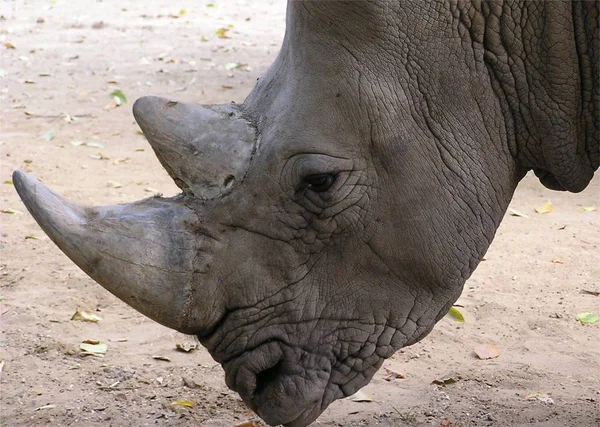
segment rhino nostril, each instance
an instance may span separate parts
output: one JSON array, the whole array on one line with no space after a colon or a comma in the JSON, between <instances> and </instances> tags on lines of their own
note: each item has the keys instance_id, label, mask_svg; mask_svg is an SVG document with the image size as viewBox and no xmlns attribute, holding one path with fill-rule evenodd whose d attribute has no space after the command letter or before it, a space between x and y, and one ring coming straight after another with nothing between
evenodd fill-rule
<instances>
[{"instance_id":1,"label":"rhino nostril","mask_svg":"<svg viewBox=\"0 0 600 427\"><path fill-rule=\"evenodd\" d=\"M282 361L280 360L273 366L261 372L256 375L256 385L255 389L254 394L257 395L261 394L269 384L271 384L281 375L282 369Z\"/></svg>"}]
</instances>

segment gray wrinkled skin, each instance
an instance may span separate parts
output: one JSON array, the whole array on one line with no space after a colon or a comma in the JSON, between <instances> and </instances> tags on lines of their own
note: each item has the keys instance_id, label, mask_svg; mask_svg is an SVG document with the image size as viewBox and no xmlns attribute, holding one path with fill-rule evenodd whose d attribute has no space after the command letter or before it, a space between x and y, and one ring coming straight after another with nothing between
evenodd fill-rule
<instances>
[{"instance_id":1,"label":"gray wrinkled skin","mask_svg":"<svg viewBox=\"0 0 600 427\"><path fill-rule=\"evenodd\" d=\"M123 208L132 224L148 221L148 233L99 233L114 224L113 215L69 204L23 173L15 173L15 186L38 222L63 251L98 282L143 313L168 326L196 336L225 369L227 384L268 423L300 427L312 423L332 401L354 393L368 383L387 356L423 338L454 302L490 244L519 180L531 168L550 189L583 191L599 165L598 2L424 2L417 0L397 2L291 1L288 6L287 33L278 58L241 106L203 109L156 98L144 98L135 103L135 115L153 148L183 193L176 198L142 202ZM128 249L117 257L109 248L117 241ZM128 278L131 287L113 285L116 276ZM173 274L167 266L175 264L180 268ZM163 290L168 299L152 297ZM162 203L172 206L159 215Z\"/></svg>"}]
</instances>

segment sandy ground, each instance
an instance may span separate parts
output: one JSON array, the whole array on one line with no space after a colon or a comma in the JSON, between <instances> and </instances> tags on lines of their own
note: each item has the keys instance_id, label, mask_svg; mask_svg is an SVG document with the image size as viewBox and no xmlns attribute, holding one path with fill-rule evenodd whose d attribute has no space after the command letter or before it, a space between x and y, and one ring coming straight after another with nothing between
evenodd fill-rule
<instances>
[{"instance_id":1,"label":"sandy ground","mask_svg":"<svg viewBox=\"0 0 600 427\"><path fill-rule=\"evenodd\" d=\"M7 181L15 168L29 171L59 193L81 203L98 205L134 201L158 191L171 196L177 190L139 133L130 111L132 100L147 93L203 103L241 102L276 54L284 31L284 4L280 1L213 1L164 1L126 2L81 0L1 1L1 108L1 208L14 214L0 213L2 258L0 270L1 301L1 425L114 426L169 425L229 426L257 419L225 385L222 370L202 348L191 353L177 352L175 344L194 342L143 317L99 287L64 256L40 230ZM314 425L331 426L411 425L458 426L597 426L600 422L600 324L580 325L574 318L580 311L600 312L600 298L580 291L600 291L600 211L586 212L579 205L600 205L600 180L579 195L549 192L530 176L521 185L511 206L529 217L506 216L486 259L469 281L459 302L466 321L463 325L445 318L423 342L397 353L383 367L402 373L406 378L389 380L383 368L364 390L374 399L368 403L342 401L334 403ZM82 357L78 346L85 339L97 339L109 345L105 358ZM491 360L478 360L472 350L477 344L496 344L501 356ZM69 320L76 310L91 310L103 318L98 324ZM111 105L109 93L119 88L129 100L121 106ZM554 212L536 215L533 208L551 200ZM444 387L431 381L448 377L458 380ZM193 408L172 405L178 398L191 401ZM153 356L166 356L170 361L156 360Z\"/></svg>"}]
</instances>

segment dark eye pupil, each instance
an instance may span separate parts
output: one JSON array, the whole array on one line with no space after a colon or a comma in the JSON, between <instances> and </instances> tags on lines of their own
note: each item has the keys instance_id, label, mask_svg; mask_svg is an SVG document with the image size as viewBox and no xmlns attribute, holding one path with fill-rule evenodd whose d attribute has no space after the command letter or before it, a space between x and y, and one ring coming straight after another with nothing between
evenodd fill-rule
<instances>
[{"instance_id":1,"label":"dark eye pupil","mask_svg":"<svg viewBox=\"0 0 600 427\"><path fill-rule=\"evenodd\" d=\"M330 174L318 174L314 175L311 175L305 178L306 187L312 191L317 192L323 192L327 190L331 186L334 181L334 176Z\"/></svg>"}]
</instances>

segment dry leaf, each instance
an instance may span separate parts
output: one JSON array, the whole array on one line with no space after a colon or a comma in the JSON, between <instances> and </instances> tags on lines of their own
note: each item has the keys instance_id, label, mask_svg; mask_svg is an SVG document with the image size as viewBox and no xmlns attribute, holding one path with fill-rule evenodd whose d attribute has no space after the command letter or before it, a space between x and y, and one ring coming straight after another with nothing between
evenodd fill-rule
<instances>
[{"instance_id":1,"label":"dry leaf","mask_svg":"<svg viewBox=\"0 0 600 427\"><path fill-rule=\"evenodd\" d=\"M457 382L460 378L450 377L445 377L441 379L437 379L433 380L431 384L433 384L443 386L449 385Z\"/></svg>"},{"instance_id":2,"label":"dry leaf","mask_svg":"<svg viewBox=\"0 0 600 427\"><path fill-rule=\"evenodd\" d=\"M237 424L235 424L234 427L260 427L260 424L257 423L253 421L247 421Z\"/></svg>"},{"instance_id":3,"label":"dry leaf","mask_svg":"<svg viewBox=\"0 0 600 427\"><path fill-rule=\"evenodd\" d=\"M38 240L39 238L37 236L33 235L27 235L26 237L25 235L25 240Z\"/></svg>"},{"instance_id":4,"label":"dry leaf","mask_svg":"<svg viewBox=\"0 0 600 427\"><path fill-rule=\"evenodd\" d=\"M182 352L189 353L195 350L197 350L198 346L197 344L187 344L183 343L185 344L176 344L176 348L177 350Z\"/></svg>"},{"instance_id":5,"label":"dry leaf","mask_svg":"<svg viewBox=\"0 0 600 427\"><path fill-rule=\"evenodd\" d=\"M372 397L361 390L359 390L359 391L350 396L349 396L345 399L355 402L371 402L373 401Z\"/></svg>"},{"instance_id":6,"label":"dry leaf","mask_svg":"<svg viewBox=\"0 0 600 427\"><path fill-rule=\"evenodd\" d=\"M107 345L96 340L87 340L80 344L80 349L84 355L92 355L98 357L103 357L107 350Z\"/></svg>"},{"instance_id":7,"label":"dry leaf","mask_svg":"<svg viewBox=\"0 0 600 427\"><path fill-rule=\"evenodd\" d=\"M600 296L600 292L596 291L585 290L583 289L579 291L582 293L587 294L595 296Z\"/></svg>"},{"instance_id":8,"label":"dry leaf","mask_svg":"<svg viewBox=\"0 0 600 427\"><path fill-rule=\"evenodd\" d=\"M72 317L71 320L90 322L96 323L103 319L100 318L100 317L93 313L84 311L76 311Z\"/></svg>"},{"instance_id":9,"label":"dry leaf","mask_svg":"<svg viewBox=\"0 0 600 427\"><path fill-rule=\"evenodd\" d=\"M9 208L8 209L4 209L0 211L3 213L8 214L22 214L22 212Z\"/></svg>"},{"instance_id":10,"label":"dry leaf","mask_svg":"<svg viewBox=\"0 0 600 427\"><path fill-rule=\"evenodd\" d=\"M515 209L511 208L510 207L508 211L511 216L521 217L528 218L528 215L525 214L520 212Z\"/></svg>"},{"instance_id":11,"label":"dry leaf","mask_svg":"<svg viewBox=\"0 0 600 427\"><path fill-rule=\"evenodd\" d=\"M164 356L156 355L151 357L154 358L152 359L163 361L169 362L172 360L169 358Z\"/></svg>"},{"instance_id":12,"label":"dry leaf","mask_svg":"<svg viewBox=\"0 0 600 427\"><path fill-rule=\"evenodd\" d=\"M144 189L144 191L154 193L159 193L159 190L156 189L151 187L148 187Z\"/></svg>"},{"instance_id":13,"label":"dry leaf","mask_svg":"<svg viewBox=\"0 0 600 427\"><path fill-rule=\"evenodd\" d=\"M223 28L223 27L216 30L215 33L217 36L218 37L222 39L227 39L231 37L227 36L227 32L230 30L227 28Z\"/></svg>"},{"instance_id":14,"label":"dry leaf","mask_svg":"<svg viewBox=\"0 0 600 427\"><path fill-rule=\"evenodd\" d=\"M550 262L557 264L564 264L564 262L558 259L552 259L552 261Z\"/></svg>"},{"instance_id":15,"label":"dry leaf","mask_svg":"<svg viewBox=\"0 0 600 427\"><path fill-rule=\"evenodd\" d=\"M547 201L544 205L540 206L534 208L535 212L539 214L545 214L550 213L554 210L550 201Z\"/></svg>"},{"instance_id":16,"label":"dry leaf","mask_svg":"<svg viewBox=\"0 0 600 427\"><path fill-rule=\"evenodd\" d=\"M107 182L108 186L112 188L119 189L117 188L122 188L122 184L119 183L111 180Z\"/></svg>"},{"instance_id":17,"label":"dry leaf","mask_svg":"<svg viewBox=\"0 0 600 427\"><path fill-rule=\"evenodd\" d=\"M16 49L16 48L12 42L8 41L4 43L5 48L10 49Z\"/></svg>"},{"instance_id":18,"label":"dry leaf","mask_svg":"<svg viewBox=\"0 0 600 427\"><path fill-rule=\"evenodd\" d=\"M526 396L526 400L531 401L537 400L550 405L554 404L554 402L549 393L533 392L535 393L531 393Z\"/></svg>"},{"instance_id":19,"label":"dry leaf","mask_svg":"<svg viewBox=\"0 0 600 427\"><path fill-rule=\"evenodd\" d=\"M499 350L495 345L491 344L483 344L475 347L474 351L478 358L483 360L497 358L500 354Z\"/></svg>"},{"instance_id":20,"label":"dry leaf","mask_svg":"<svg viewBox=\"0 0 600 427\"><path fill-rule=\"evenodd\" d=\"M405 375L399 372L385 368L384 369L387 375L383 378L385 379L383 380L390 381L397 379L406 379Z\"/></svg>"},{"instance_id":21,"label":"dry leaf","mask_svg":"<svg viewBox=\"0 0 600 427\"><path fill-rule=\"evenodd\" d=\"M185 407L192 408L194 407L194 404L188 400L176 400L172 402L172 405Z\"/></svg>"},{"instance_id":22,"label":"dry leaf","mask_svg":"<svg viewBox=\"0 0 600 427\"><path fill-rule=\"evenodd\" d=\"M598 209L594 206L586 206L582 205L581 207L580 205L580 209L584 211L589 212L595 211Z\"/></svg>"}]
</instances>

